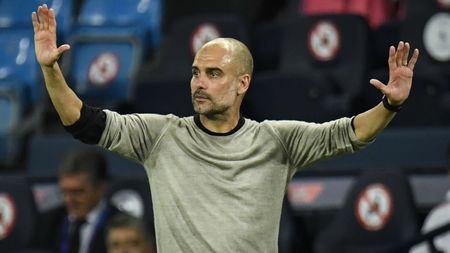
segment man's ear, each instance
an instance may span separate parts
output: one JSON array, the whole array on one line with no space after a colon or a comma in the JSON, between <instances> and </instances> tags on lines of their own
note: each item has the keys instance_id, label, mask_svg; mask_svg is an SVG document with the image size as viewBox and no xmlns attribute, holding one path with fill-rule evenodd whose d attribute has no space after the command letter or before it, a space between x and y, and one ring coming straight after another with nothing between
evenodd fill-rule
<instances>
[{"instance_id":1,"label":"man's ear","mask_svg":"<svg viewBox=\"0 0 450 253\"><path fill-rule=\"evenodd\" d=\"M241 95L246 93L250 85L251 77L249 74L245 74L239 77L239 79L238 94Z\"/></svg>"}]
</instances>

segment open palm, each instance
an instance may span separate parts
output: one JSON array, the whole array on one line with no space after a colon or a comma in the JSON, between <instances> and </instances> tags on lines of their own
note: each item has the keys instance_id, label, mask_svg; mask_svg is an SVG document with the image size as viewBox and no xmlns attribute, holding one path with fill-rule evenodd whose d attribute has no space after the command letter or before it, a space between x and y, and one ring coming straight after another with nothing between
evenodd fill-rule
<instances>
[{"instance_id":1,"label":"open palm","mask_svg":"<svg viewBox=\"0 0 450 253\"><path fill-rule=\"evenodd\" d=\"M52 9L48 9L47 5L43 4L45 5L39 7L37 13L35 12L32 13L32 20L34 31L35 49L37 61L43 66L52 66L59 58L62 53L70 49L69 45L65 44L57 48L56 41L56 21L54 12ZM39 16L39 21L37 17L37 16Z\"/></svg>"},{"instance_id":2,"label":"open palm","mask_svg":"<svg viewBox=\"0 0 450 253\"><path fill-rule=\"evenodd\" d=\"M373 85L383 93L387 97L390 104L394 105L398 105L403 103L408 97L412 86L413 70L418 58L419 53L418 49L415 49L411 58L408 63L408 57L410 49L409 43L405 43L401 41L398 45L396 50L394 46L390 46L389 53L389 57L388 61L389 69L389 80L387 86L378 80L372 78L369 82Z\"/></svg>"}]
</instances>

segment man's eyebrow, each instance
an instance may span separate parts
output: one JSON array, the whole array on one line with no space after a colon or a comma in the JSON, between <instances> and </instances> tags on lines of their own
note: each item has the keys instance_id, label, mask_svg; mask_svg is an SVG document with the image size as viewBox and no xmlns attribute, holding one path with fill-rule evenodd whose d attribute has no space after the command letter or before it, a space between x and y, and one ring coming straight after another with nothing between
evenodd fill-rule
<instances>
[{"instance_id":1,"label":"man's eyebrow","mask_svg":"<svg viewBox=\"0 0 450 253\"><path fill-rule=\"evenodd\" d=\"M212 67L210 68L206 68L206 72L217 71L223 72L224 71L220 68L216 67Z\"/></svg>"},{"instance_id":2,"label":"man's eyebrow","mask_svg":"<svg viewBox=\"0 0 450 253\"><path fill-rule=\"evenodd\" d=\"M206 70L206 72L217 71L223 72L223 71L221 68L217 67L207 67ZM192 68L190 69L194 70L198 70L200 69L196 66L192 66Z\"/></svg>"}]
</instances>

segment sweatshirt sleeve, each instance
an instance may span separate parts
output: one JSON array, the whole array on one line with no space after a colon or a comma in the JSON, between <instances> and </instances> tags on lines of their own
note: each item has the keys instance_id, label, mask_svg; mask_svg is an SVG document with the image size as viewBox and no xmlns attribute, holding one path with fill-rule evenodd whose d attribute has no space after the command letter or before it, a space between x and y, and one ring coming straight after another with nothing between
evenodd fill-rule
<instances>
[{"instance_id":1,"label":"sweatshirt sleeve","mask_svg":"<svg viewBox=\"0 0 450 253\"><path fill-rule=\"evenodd\" d=\"M80 111L80 119L72 125L68 126L64 126L65 130L71 134L74 138L79 140L87 144L97 144L99 141L104 130L106 122L106 115L101 109L87 105L83 103L82 107Z\"/></svg>"},{"instance_id":2,"label":"sweatshirt sleeve","mask_svg":"<svg viewBox=\"0 0 450 253\"><path fill-rule=\"evenodd\" d=\"M370 142L363 142L358 140L351 124L351 118L343 118L320 124L314 123L310 123L299 121L271 121L270 123L279 137L281 142L289 156L292 167L296 169L307 166L317 161L325 159L342 154L348 153L352 153L367 146Z\"/></svg>"},{"instance_id":3,"label":"sweatshirt sleeve","mask_svg":"<svg viewBox=\"0 0 450 253\"><path fill-rule=\"evenodd\" d=\"M138 162L143 163L149 155L154 145L160 137L163 130L175 116L171 115L145 114L134 114L122 115L112 111L104 110L106 117L106 125L98 144L104 148Z\"/></svg>"}]
</instances>

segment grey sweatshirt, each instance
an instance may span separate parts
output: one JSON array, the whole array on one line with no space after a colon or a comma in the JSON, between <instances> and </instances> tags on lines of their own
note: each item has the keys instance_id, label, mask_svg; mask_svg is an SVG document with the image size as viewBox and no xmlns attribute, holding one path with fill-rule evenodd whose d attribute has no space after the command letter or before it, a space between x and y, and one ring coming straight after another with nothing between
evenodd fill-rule
<instances>
[{"instance_id":1,"label":"grey sweatshirt","mask_svg":"<svg viewBox=\"0 0 450 253\"><path fill-rule=\"evenodd\" d=\"M158 253L217 252L238 252L247 253L278 252L277 243L280 217L283 197L288 183L297 170L319 160L345 153L351 153L368 145L357 140L349 118L345 118L321 124L308 123L299 121L265 121L261 123L246 119L242 126L231 134L218 136L205 132L192 117L180 118L173 115L140 114L122 115L105 110L107 117L106 126L99 143L103 147L140 163L144 166L148 176L153 202L157 247Z\"/></svg>"}]
</instances>

